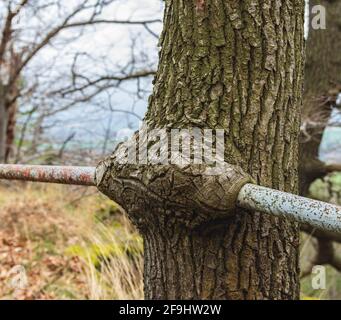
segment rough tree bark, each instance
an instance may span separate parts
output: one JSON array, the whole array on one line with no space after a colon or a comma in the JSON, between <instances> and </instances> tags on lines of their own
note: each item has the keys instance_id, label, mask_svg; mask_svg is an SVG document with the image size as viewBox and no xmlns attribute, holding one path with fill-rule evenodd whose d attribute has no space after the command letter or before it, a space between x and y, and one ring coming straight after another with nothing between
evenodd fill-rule
<instances>
[{"instance_id":1,"label":"rough tree bark","mask_svg":"<svg viewBox=\"0 0 341 320\"><path fill-rule=\"evenodd\" d=\"M273 1L195 0L187 1L174 0L166 2L159 66L145 121L150 128L200 128L225 129L225 160L251 175L258 184L294 193L298 192L298 143L304 58L303 20L304 14L304 1L294 0ZM145 248L145 298L153 299L299 299L299 229L296 223L255 212L246 212L232 207L227 210L228 204L222 201L228 177L222 175L208 181L197 168L190 166L181 170L175 166L121 166L116 163L118 150L100 164L97 171L97 184L101 191L122 205L143 236Z\"/></svg>"}]
</instances>

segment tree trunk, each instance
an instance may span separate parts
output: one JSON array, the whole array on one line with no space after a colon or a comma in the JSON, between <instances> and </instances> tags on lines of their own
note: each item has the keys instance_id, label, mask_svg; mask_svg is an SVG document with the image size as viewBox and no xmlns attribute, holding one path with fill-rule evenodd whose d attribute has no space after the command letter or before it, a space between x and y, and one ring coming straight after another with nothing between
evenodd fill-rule
<instances>
[{"instance_id":1,"label":"tree trunk","mask_svg":"<svg viewBox=\"0 0 341 320\"><path fill-rule=\"evenodd\" d=\"M7 163L12 150L15 137L16 113L17 112L16 103L9 105L6 102L6 97L0 93L0 163Z\"/></svg>"},{"instance_id":2,"label":"tree trunk","mask_svg":"<svg viewBox=\"0 0 341 320\"><path fill-rule=\"evenodd\" d=\"M8 113L6 108L5 99L2 97L4 96L0 87L0 163L5 163L6 145L7 133Z\"/></svg>"},{"instance_id":3,"label":"tree trunk","mask_svg":"<svg viewBox=\"0 0 341 320\"><path fill-rule=\"evenodd\" d=\"M14 146L15 139L15 135L16 121L17 105L15 101L14 103L13 103L7 107L7 125L6 138L5 159L6 164L9 160L11 155L12 155Z\"/></svg>"},{"instance_id":4,"label":"tree trunk","mask_svg":"<svg viewBox=\"0 0 341 320\"><path fill-rule=\"evenodd\" d=\"M304 1L289 0L279 1L262 0L258 1L174 0L166 2L159 66L145 121L149 128L208 128L225 130L225 161L230 164L237 165L255 179L258 184L294 193L298 192L298 143L304 59L303 19ZM168 168L161 173L151 166L144 169L118 167L115 163L117 152L111 157L100 164L96 178L99 189L124 207L143 235L145 246L145 298L150 299L299 299L299 231L296 223L257 212L248 212L234 208L228 215L211 212L205 218L198 204L209 202L209 208L218 208L225 196L215 196L220 183L215 182L207 188L208 182L197 173L189 175L190 179L184 184L179 172ZM191 223L200 216L200 223ZM225 181L222 175L217 180ZM196 187L192 191L192 180Z\"/></svg>"},{"instance_id":5,"label":"tree trunk","mask_svg":"<svg viewBox=\"0 0 341 320\"><path fill-rule=\"evenodd\" d=\"M300 139L300 194L307 196L309 192L309 186L315 179L323 177L327 172L323 163L318 160L319 154L319 148L321 143L323 132L329 121L337 93L341 91L341 59L340 55L341 47L341 25L340 21L341 9L341 1L310 0L310 9L316 5L322 5L326 10L326 21L327 25L325 30L310 28L307 43L307 52L304 83L305 89L303 100L302 123L302 131Z\"/></svg>"}]
</instances>

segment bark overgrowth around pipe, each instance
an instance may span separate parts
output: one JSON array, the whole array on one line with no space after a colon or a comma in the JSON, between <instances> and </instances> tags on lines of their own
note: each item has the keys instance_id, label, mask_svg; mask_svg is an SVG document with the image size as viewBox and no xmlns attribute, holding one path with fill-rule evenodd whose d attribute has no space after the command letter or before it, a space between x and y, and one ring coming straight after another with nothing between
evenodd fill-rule
<instances>
[{"instance_id":1,"label":"bark overgrowth around pipe","mask_svg":"<svg viewBox=\"0 0 341 320\"><path fill-rule=\"evenodd\" d=\"M135 224L142 232L150 226L150 221L156 222L160 229L172 228L176 225L188 229L194 229L218 219L225 219L233 215L240 190L246 183L252 182L252 178L236 166L224 164L221 175L207 175L207 165L189 165L183 168L176 165L145 165L141 166L135 165L121 165L114 161L102 161L96 170L96 183L99 190L120 204L126 211Z\"/></svg>"}]
</instances>

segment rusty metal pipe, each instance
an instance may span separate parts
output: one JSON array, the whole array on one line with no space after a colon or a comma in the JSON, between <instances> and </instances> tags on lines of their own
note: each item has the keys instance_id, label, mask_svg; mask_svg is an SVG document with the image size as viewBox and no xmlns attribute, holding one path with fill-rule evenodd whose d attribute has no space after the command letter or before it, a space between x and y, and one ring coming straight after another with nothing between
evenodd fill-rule
<instances>
[{"instance_id":1,"label":"rusty metal pipe","mask_svg":"<svg viewBox=\"0 0 341 320\"><path fill-rule=\"evenodd\" d=\"M240 190L237 202L237 206L246 209L258 211L277 216L286 217L309 225L315 228L341 233L341 207L327 203L306 198L280 191L251 184L247 184ZM95 186L95 167L74 167L52 166L18 165L4 165L0 164L0 179L29 181L90 186Z\"/></svg>"},{"instance_id":2,"label":"rusty metal pipe","mask_svg":"<svg viewBox=\"0 0 341 320\"><path fill-rule=\"evenodd\" d=\"M30 165L22 165L0 164L0 179L29 181L38 182L53 183L77 185L91 186L95 186L95 167L85 167L63 166L52 166Z\"/></svg>"}]
</instances>

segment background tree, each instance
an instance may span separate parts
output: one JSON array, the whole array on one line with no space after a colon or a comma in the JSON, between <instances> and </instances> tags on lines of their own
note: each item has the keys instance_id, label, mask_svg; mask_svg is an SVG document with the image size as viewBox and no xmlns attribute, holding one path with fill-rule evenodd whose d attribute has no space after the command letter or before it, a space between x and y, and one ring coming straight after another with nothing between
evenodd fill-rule
<instances>
[{"instance_id":1,"label":"background tree","mask_svg":"<svg viewBox=\"0 0 341 320\"><path fill-rule=\"evenodd\" d=\"M331 116L332 110L335 106L335 102L341 87L340 58L338 53L341 49L341 35L339 21L339 17L341 13L341 1L310 1L310 7L317 5L322 5L326 10L326 18L327 26L325 30L310 28L307 43L307 52L305 72L305 87L302 117L301 134L300 144L301 150L300 156L301 178L301 194L307 195L310 184L317 178L323 177L331 169L326 168L324 164L319 161L319 148L322 140L322 136L325 129Z\"/></svg>"},{"instance_id":2,"label":"background tree","mask_svg":"<svg viewBox=\"0 0 341 320\"><path fill-rule=\"evenodd\" d=\"M145 119L150 128L225 128L226 162L238 165L252 176L259 184L288 192L298 192L298 143L303 72L303 21L304 1L288 0L274 3L267 0L237 2L233 1L197 0L187 1L173 0L166 3L159 65L147 114ZM298 263L299 231L296 223L255 212L235 211L233 217L224 217L217 211L196 225L196 216L201 217L199 207L209 196L200 179L193 176L191 169L179 171L173 167L166 172L161 169L120 167L110 157L99 166L97 176L99 189L126 208L130 217L138 226L144 239L145 251L145 298L266 299L297 299L299 295L299 270ZM199 192L194 193L192 207L172 207L173 200L177 203L188 201L183 179L198 183ZM217 197L210 208L218 208L222 199Z\"/></svg>"},{"instance_id":3,"label":"background tree","mask_svg":"<svg viewBox=\"0 0 341 320\"><path fill-rule=\"evenodd\" d=\"M320 1L310 0L310 12L313 6L319 5L325 7L326 17L326 29L315 29L310 27L309 34L307 41L307 52L305 72L305 90L304 94L300 142L300 193L305 196L309 196L309 188L312 182L318 178L322 178L329 172L335 170L340 170L340 166L333 164L326 164L319 160L319 149L321 144L324 131L331 119L332 111L336 109L336 99L341 90L341 74L340 69L341 59L339 53L341 49L341 32L340 27L341 1ZM303 275L310 274L312 266L319 264L329 264L333 266L338 270L341 270L341 264L334 251L332 241L341 242L341 239L339 235L324 231L315 230L308 226L302 226L303 230L317 238L317 255L311 259L311 265L304 271ZM338 122L330 125L339 126Z\"/></svg>"}]
</instances>

